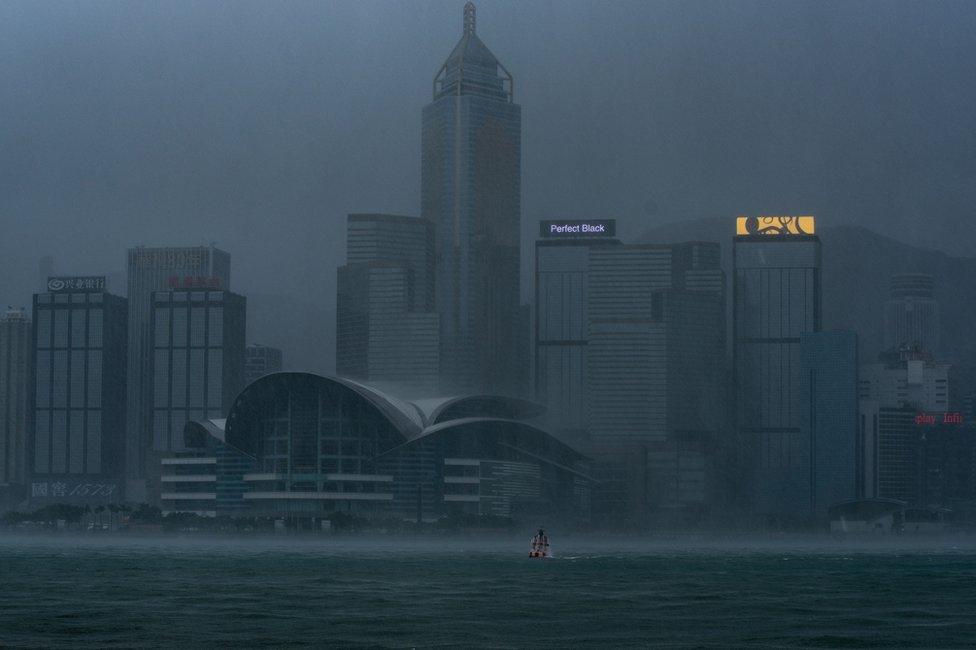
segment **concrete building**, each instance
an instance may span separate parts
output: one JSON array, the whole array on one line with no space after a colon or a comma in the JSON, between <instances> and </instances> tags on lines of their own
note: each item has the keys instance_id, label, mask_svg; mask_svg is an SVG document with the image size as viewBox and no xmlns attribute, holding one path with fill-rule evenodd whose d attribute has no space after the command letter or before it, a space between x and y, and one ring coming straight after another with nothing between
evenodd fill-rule
<instances>
[{"instance_id":1,"label":"concrete building","mask_svg":"<svg viewBox=\"0 0 976 650\"><path fill-rule=\"evenodd\" d=\"M939 305L934 296L934 277L927 274L911 273L891 276L890 296L884 307L884 350L897 350L903 347L923 349L938 358L940 337L940 320Z\"/></svg>"},{"instance_id":2,"label":"concrete building","mask_svg":"<svg viewBox=\"0 0 976 650\"><path fill-rule=\"evenodd\" d=\"M801 420L802 437L805 441L803 452L808 457L809 471L795 474L799 484L790 488L789 493L798 496L797 512L806 511L820 519L826 519L830 506L859 498L857 469L860 461L858 450L857 337L853 331L808 332L801 336L801 358L800 391L805 407Z\"/></svg>"},{"instance_id":3,"label":"concrete building","mask_svg":"<svg viewBox=\"0 0 976 650\"><path fill-rule=\"evenodd\" d=\"M148 498L153 501L159 498L161 487L158 481L161 459L183 448L183 429L186 421L225 417L232 401L244 386L244 353L246 301L242 296L226 291L180 290L153 292L151 299L152 314L151 339L153 346L151 369L152 405L152 446L149 454L153 467L147 474Z\"/></svg>"},{"instance_id":4,"label":"concrete building","mask_svg":"<svg viewBox=\"0 0 976 650\"><path fill-rule=\"evenodd\" d=\"M439 315L433 310L434 294L434 226L425 219L385 214L352 214L348 220L348 263L338 269L336 364L338 374L412 396L427 396L437 393L440 380Z\"/></svg>"},{"instance_id":5,"label":"concrete building","mask_svg":"<svg viewBox=\"0 0 976 650\"><path fill-rule=\"evenodd\" d=\"M544 221L540 223L540 235L535 248L535 312L533 336L534 344L534 397L548 407L548 428L558 437L578 448L588 445L588 403L587 364L589 339L587 316L589 308L588 293L591 248L617 245L614 220L590 220L586 221Z\"/></svg>"},{"instance_id":6,"label":"concrete building","mask_svg":"<svg viewBox=\"0 0 976 650\"><path fill-rule=\"evenodd\" d=\"M35 382L32 405L33 432L29 439L28 452L31 462L29 503L35 508L50 503L98 505L122 500L125 444L127 307L126 299L106 293L104 276L51 278L46 293L35 294L33 302L33 362Z\"/></svg>"},{"instance_id":7,"label":"concrete building","mask_svg":"<svg viewBox=\"0 0 976 650\"><path fill-rule=\"evenodd\" d=\"M421 214L436 226L437 265L436 302L440 316L441 382L445 392L479 392L512 393L512 387L522 384L527 363L519 357L520 341L520 212L521 108L514 101L513 78L477 36L474 4L464 5L463 36L435 76L432 102L423 108Z\"/></svg>"},{"instance_id":8,"label":"concrete building","mask_svg":"<svg viewBox=\"0 0 976 650\"><path fill-rule=\"evenodd\" d=\"M584 451L595 458L602 491L598 511L641 517L652 511L701 511L710 499L713 451L725 422L725 296L718 244L695 242L672 245L630 245L590 247L587 292L587 409L590 441Z\"/></svg>"},{"instance_id":9,"label":"concrete building","mask_svg":"<svg viewBox=\"0 0 976 650\"><path fill-rule=\"evenodd\" d=\"M281 371L283 366L283 354L280 349L259 344L247 345L245 350L244 373L244 386L265 375Z\"/></svg>"},{"instance_id":10,"label":"concrete building","mask_svg":"<svg viewBox=\"0 0 976 650\"><path fill-rule=\"evenodd\" d=\"M0 319L0 505L10 506L24 498L28 475L27 456L27 442L30 414L32 336L30 319L25 310L8 308Z\"/></svg>"},{"instance_id":11,"label":"concrete building","mask_svg":"<svg viewBox=\"0 0 976 650\"><path fill-rule=\"evenodd\" d=\"M746 508L754 514L776 518L795 518L799 494L792 490L810 468L801 422L808 406L801 392L801 336L821 330L821 247L812 216L762 216L758 217L738 217L733 245L733 351L736 421L741 455L739 468L743 478L741 497Z\"/></svg>"},{"instance_id":12,"label":"concrete building","mask_svg":"<svg viewBox=\"0 0 976 650\"><path fill-rule=\"evenodd\" d=\"M145 479L155 464L150 460L152 445L152 416L151 369L153 350L151 335L151 297L154 292L177 289L230 290L230 254L211 246L151 248L141 246L127 250L127 275L129 310L128 336L129 364L127 374L129 378L126 449L126 498L133 502L145 501L147 496Z\"/></svg>"}]
</instances>

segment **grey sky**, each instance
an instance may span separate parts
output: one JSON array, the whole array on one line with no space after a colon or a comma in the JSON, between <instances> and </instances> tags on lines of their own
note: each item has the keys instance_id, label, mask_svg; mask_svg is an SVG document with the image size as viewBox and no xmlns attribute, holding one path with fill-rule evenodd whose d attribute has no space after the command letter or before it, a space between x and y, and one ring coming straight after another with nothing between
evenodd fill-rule
<instances>
[{"instance_id":1,"label":"grey sky","mask_svg":"<svg viewBox=\"0 0 976 650\"><path fill-rule=\"evenodd\" d=\"M232 254L234 288L244 293L308 292L334 302L335 265L342 261L346 212L381 211L419 213L420 109L430 99L431 79L459 36L462 2L47 2L8 0L0 4L0 245L0 302L28 305L40 255L54 255L59 273L121 272L126 246L216 242ZM857 223L957 254L969 254L976 242L973 206L976 202L976 6L971 2L512 2L478 1L478 33L515 76L516 100L523 105L523 226L526 260L537 219L565 216L617 216L626 237L664 221L763 212L815 213L825 222Z\"/></svg>"}]
</instances>

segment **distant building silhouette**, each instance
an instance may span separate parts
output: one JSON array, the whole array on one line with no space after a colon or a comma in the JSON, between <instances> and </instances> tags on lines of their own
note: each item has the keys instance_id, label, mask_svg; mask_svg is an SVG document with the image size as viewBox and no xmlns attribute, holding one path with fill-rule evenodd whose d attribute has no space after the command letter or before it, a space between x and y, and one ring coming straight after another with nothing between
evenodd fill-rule
<instances>
[{"instance_id":1,"label":"distant building silhouette","mask_svg":"<svg viewBox=\"0 0 976 650\"><path fill-rule=\"evenodd\" d=\"M27 439L30 420L30 403L32 368L32 342L31 321L25 310L9 308L0 318L0 504L11 505L24 496L24 487L27 481Z\"/></svg>"},{"instance_id":2,"label":"distant building silhouette","mask_svg":"<svg viewBox=\"0 0 976 650\"><path fill-rule=\"evenodd\" d=\"M281 371L283 366L283 355L281 349L258 344L247 345L245 350L244 373L244 384L246 385L267 374Z\"/></svg>"},{"instance_id":3,"label":"distant building silhouette","mask_svg":"<svg viewBox=\"0 0 976 650\"><path fill-rule=\"evenodd\" d=\"M912 273L891 276L890 295L884 306L884 350L896 350L904 346L921 348L938 357L940 352L940 314L939 305L934 296L934 277L928 274Z\"/></svg>"},{"instance_id":4,"label":"distant building silhouette","mask_svg":"<svg viewBox=\"0 0 976 650\"><path fill-rule=\"evenodd\" d=\"M475 6L469 2L464 8L463 32L460 40L434 78L432 102L423 108L421 214L436 226L437 265L436 302L440 317L441 383L448 392L472 390L509 393L522 382L526 361L519 358L520 260L520 201L521 107L514 102L513 78L476 35Z\"/></svg>"}]
</instances>

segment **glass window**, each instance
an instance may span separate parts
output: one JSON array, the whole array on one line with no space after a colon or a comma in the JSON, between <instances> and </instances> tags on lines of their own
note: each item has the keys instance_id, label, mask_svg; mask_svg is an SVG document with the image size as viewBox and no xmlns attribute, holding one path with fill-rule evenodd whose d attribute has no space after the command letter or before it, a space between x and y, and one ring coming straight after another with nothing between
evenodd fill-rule
<instances>
[{"instance_id":1,"label":"glass window","mask_svg":"<svg viewBox=\"0 0 976 650\"><path fill-rule=\"evenodd\" d=\"M71 363L71 367L70 374L71 378L70 385L70 403L72 407L79 408L84 407L85 403L85 350L72 350L70 355Z\"/></svg>"},{"instance_id":2,"label":"glass window","mask_svg":"<svg viewBox=\"0 0 976 650\"><path fill-rule=\"evenodd\" d=\"M189 405L192 407L201 407L205 406L205 373L204 358L205 350L202 348L190 349L189 386Z\"/></svg>"},{"instance_id":3,"label":"glass window","mask_svg":"<svg viewBox=\"0 0 976 650\"><path fill-rule=\"evenodd\" d=\"M88 350L88 385L87 406L90 408L101 408L102 384L102 350Z\"/></svg>"},{"instance_id":4,"label":"glass window","mask_svg":"<svg viewBox=\"0 0 976 650\"><path fill-rule=\"evenodd\" d=\"M103 310L99 308L89 310L88 339L88 346L98 348L102 347L103 343Z\"/></svg>"},{"instance_id":5,"label":"glass window","mask_svg":"<svg viewBox=\"0 0 976 650\"><path fill-rule=\"evenodd\" d=\"M35 457L34 462L35 472L43 474L50 472L50 424L49 419L51 411L41 410L36 412L35 433Z\"/></svg>"},{"instance_id":6,"label":"glass window","mask_svg":"<svg viewBox=\"0 0 976 650\"><path fill-rule=\"evenodd\" d=\"M88 474L96 474L101 473L101 411L89 411L87 415L88 424L87 431L86 470Z\"/></svg>"},{"instance_id":7,"label":"glass window","mask_svg":"<svg viewBox=\"0 0 976 650\"><path fill-rule=\"evenodd\" d=\"M201 306L199 307L195 306L191 308L190 327L190 345L196 347L201 347L205 345L205 325L206 309Z\"/></svg>"},{"instance_id":8,"label":"glass window","mask_svg":"<svg viewBox=\"0 0 976 650\"><path fill-rule=\"evenodd\" d=\"M84 430L85 418L85 412L82 410L72 410L70 413L69 445L68 449L69 457L68 467L69 473L76 474L80 474L84 472L85 443L85 434Z\"/></svg>"},{"instance_id":9,"label":"glass window","mask_svg":"<svg viewBox=\"0 0 976 650\"><path fill-rule=\"evenodd\" d=\"M66 473L67 452L67 412L62 410L53 412L52 433L52 462L51 473Z\"/></svg>"},{"instance_id":10,"label":"glass window","mask_svg":"<svg viewBox=\"0 0 976 650\"><path fill-rule=\"evenodd\" d=\"M169 349L157 349L154 353L154 405L158 407L169 406Z\"/></svg>"},{"instance_id":11,"label":"glass window","mask_svg":"<svg viewBox=\"0 0 976 650\"><path fill-rule=\"evenodd\" d=\"M53 406L63 408L67 406L67 393L68 377L67 372L68 350L54 350L53 355L54 363L52 381L52 392Z\"/></svg>"},{"instance_id":12,"label":"glass window","mask_svg":"<svg viewBox=\"0 0 976 650\"><path fill-rule=\"evenodd\" d=\"M167 347L169 343L170 308L166 307L156 307L154 314L154 341L156 347Z\"/></svg>"},{"instance_id":13,"label":"glass window","mask_svg":"<svg viewBox=\"0 0 976 650\"><path fill-rule=\"evenodd\" d=\"M80 309L76 309L71 311L71 347L78 348L84 348L86 343L85 328L86 310Z\"/></svg>"},{"instance_id":14,"label":"glass window","mask_svg":"<svg viewBox=\"0 0 976 650\"><path fill-rule=\"evenodd\" d=\"M187 309L183 307L177 307L173 309L172 328L172 343L173 347L186 347L187 339Z\"/></svg>"},{"instance_id":15,"label":"glass window","mask_svg":"<svg viewBox=\"0 0 976 650\"><path fill-rule=\"evenodd\" d=\"M168 438L169 411L162 409L158 409L154 411L153 424L153 449L156 451L165 451Z\"/></svg>"},{"instance_id":16,"label":"glass window","mask_svg":"<svg viewBox=\"0 0 976 650\"><path fill-rule=\"evenodd\" d=\"M86 294L71 294L71 303L79 304L86 302Z\"/></svg>"},{"instance_id":17,"label":"glass window","mask_svg":"<svg viewBox=\"0 0 976 650\"><path fill-rule=\"evenodd\" d=\"M40 349L49 348L51 344L51 309L39 309L37 315L37 347Z\"/></svg>"},{"instance_id":18,"label":"glass window","mask_svg":"<svg viewBox=\"0 0 976 650\"><path fill-rule=\"evenodd\" d=\"M209 408L222 408L222 351L219 349L209 349L208 354L207 400Z\"/></svg>"},{"instance_id":19,"label":"glass window","mask_svg":"<svg viewBox=\"0 0 976 650\"><path fill-rule=\"evenodd\" d=\"M68 303L69 298L68 294L55 294L54 299L55 303L60 304L64 304Z\"/></svg>"},{"instance_id":20,"label":"glass window","mask_svg":"<svg viewBox=\"0 0 976 650\"><path fill-rule=\"evenodd\" d=\"M186 349L180 350L173 350L172 355L172 385L171 404L176 407L186 407L187 385L187 364Z\"/></svg>"},{"instance_id":21,"label":"glass window","mask_svg":"<svg viewBox=\"0 0 976 650\"><path fill-rule=\"evenodd\" d=\"M223 324L223 310L222 306L212 306L209 310L209 322L208 345L213 346L222 346Z\"/></svg>"},{"instance_id":22,"label":"glass window","mask_svg":"<svg viewBox=\"0 0 976 650\"><path fill-rule=\"evenodd\" d=\"M69 311L65 309L60 309L55 311L54 326L54 347L68 347L68 319Z\"/></svg>"},{"instance_id":23,"label":"glass window","mask_svg":"<svg viewBox=\"0 0 976 650\"><path fill-rule=\"evenodd\" d=\"M47 304L51 303L51 297L52 297L50 293L43 293L38 295L38 303Z\"/></svg>"},{"instance_id":24,"label":"glass window","mask_svg":"<svg viewBox=\"0 0 976 650\"><path fill-rule=\"evenodd\" d=\"M173 410L171 413L170 450L179 451L185 449L183 438L183 430L188 418L187 412L183 410Z\"/></svg>"},{"instance_id":25,"label":"glass window","mask_svg":"<svg viewBox=\"0 0 976 650\"><path fill-rule=\"evenodd\" d=\"M89 303L103 303L103 294L99 293L89 294Z\"/></svg>"},{"instance_id":26,"label":"glass window","mask_svg":"<svg viewBox=\"0 0 976 650\"><path fill-rule=\"evenodd\" d=\"M36 384L36 406L45 408L50 406L51 372L50 364L51 362L51 351L37 351Z\"/></svg>"}]
</instances>

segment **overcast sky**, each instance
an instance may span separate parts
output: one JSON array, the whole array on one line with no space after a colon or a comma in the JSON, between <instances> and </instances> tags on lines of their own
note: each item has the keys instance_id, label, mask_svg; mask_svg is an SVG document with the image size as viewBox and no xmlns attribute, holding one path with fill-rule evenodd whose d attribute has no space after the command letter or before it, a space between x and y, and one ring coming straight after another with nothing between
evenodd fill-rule
<instances>
[{"instance_id":1,"label":"overcast sky","mask_svg":"<svg viewBox=\"0 0 976 650\"><path fill-rule=\"evenodd\" d=\"M0 1L0 301L25 306L37 284L37 258L52 254L60 273L121 273L128 246L216 244L232 253L234 288L244 293L303 293L334 301L335 266L343 261L345 213L361 211L419 212L420 109L430 98L432 77L459 37L462 2L268 1L62 2ZM538 219L561 217L617 217L628 237L660 222L748 213L815 213L822 224L855 223L957 254L970 254L976 242L976 2L614 2L478 1L478 34L515 76L516 99L523 107L523 226L526 256Z\"/></svg>"}]
</instances>

